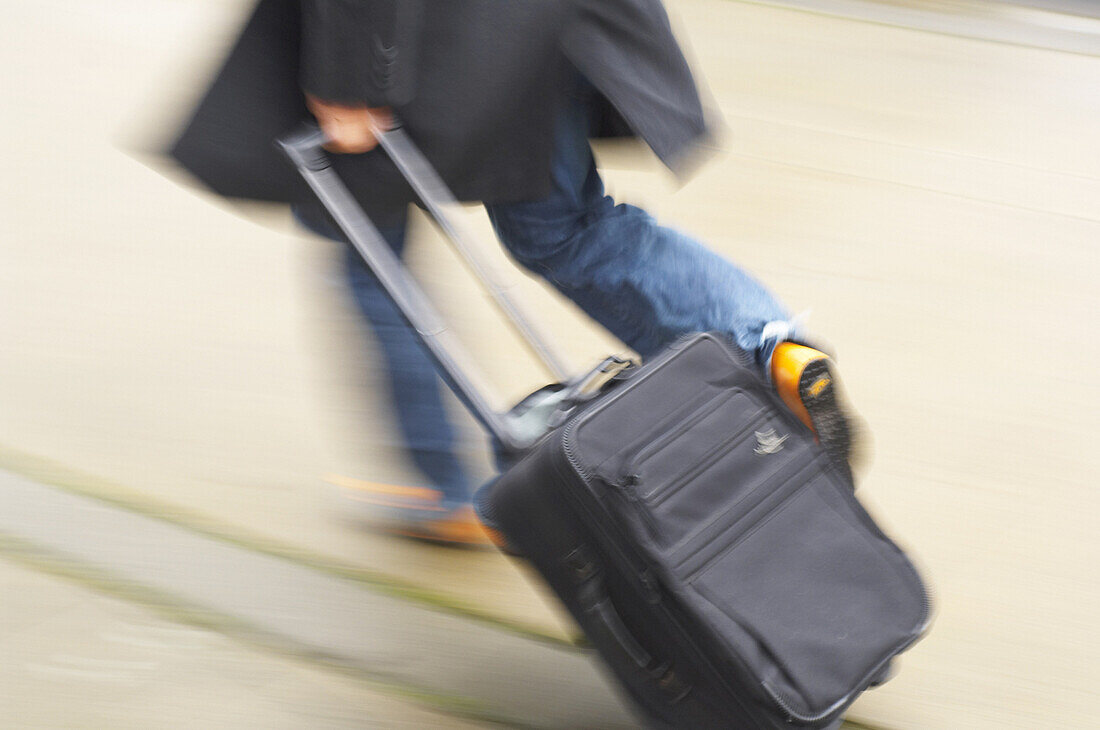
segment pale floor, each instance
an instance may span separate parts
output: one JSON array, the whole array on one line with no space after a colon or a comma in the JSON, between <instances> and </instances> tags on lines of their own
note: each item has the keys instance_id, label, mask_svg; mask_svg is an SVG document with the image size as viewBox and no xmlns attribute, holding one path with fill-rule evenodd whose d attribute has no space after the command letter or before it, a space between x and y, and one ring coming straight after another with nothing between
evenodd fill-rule
<instances>
[{"instance_id":1,"label":"pale floor","mask_svg":"<svg viewBox=\"0 0 1100 730\"><path fill-rule=\"evenodd\" d=\"M612 150L605 156L610 191L698 235L763 278L838 351L849 391L875 432L876 460L861 492L868 504L918 558L935 591L938 617L930 637L907 655L899 678L861 700L852 716L893 728L1087 727L1096 698L1097 541L1094 530L1098 387L1095 378L1100 216L1100 58L896 28L726 0L680 0L671 7L728 125L720 153L687 185L678 189L653 163ZM119 1L111 9L56 0L2 2L12 28L0 58L13 72L0 82L7 105L0 227L0 446L55 460L236 529L417 582L497 614L560 634L570 631L514 567L494 554L433 549L372 534L352 521L322 476L333 471L395 481L413 477L393 454L375 362L340 288L333 246L294 234L281 214L253 210L245 220L118 150L172 116L165 103L187 104L244 5L191 0ZM434 238L420 236L411 261L501 389L501 404L541 384L541 377L494 324L489 308ZM538 285L510 275L579 369L618 347ZM490 255L499 257L481 213L471 213ZM470 450L481 447L470 425Z\"/></svg>"},{"instance_id":2,"label":"pale floor","mask_svg":"<svg viewBox=\"0 0 1100 730\"><path fill-rule=\"evenodd\" d=\"M366 728L472 728L478 725L433 712L349 677L249 647L213 631L176 622L124 600L106 596L62 578L44 574L31 567L0 556L0 648L5 660L0 666L0 724L23 730L94 729L133 730L202 728L212 730L299 730L303 728L361 729Z\"/></svg>"}]
</instances>

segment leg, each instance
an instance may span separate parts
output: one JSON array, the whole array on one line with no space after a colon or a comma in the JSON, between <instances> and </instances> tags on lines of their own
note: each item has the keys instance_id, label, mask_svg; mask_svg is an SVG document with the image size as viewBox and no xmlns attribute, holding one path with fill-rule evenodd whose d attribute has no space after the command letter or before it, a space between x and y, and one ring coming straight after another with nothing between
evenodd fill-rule
<instances>
[{"instance_id":1,"label":"leg","mask_svg":"<svg viewBox=\"0 0 1100 730\"><path fill-rule=\"evenodd\" d=\"M591 87L581 80L557 125L550 196L538 201L486 207L499 239L520 263L544 277L599 323L646 358L682 334L700 331L727 332L740 348L753 355L765 378L783 375L777 384L785 401L799 414L838 462L846 464L852 450L852 429L848 411L837 403L834 374L825 355L809 348L783 348L772 362L778 344L795 336L788 312L762 284L741 269L684 234L662 226L640 208L617 204L605 193L588 142Z\"/></svg>"},{"instance_id":2,"label":"leg","mask_svg":"<svg viewBox=\"0 0 1100 730\"><path fill-rule=\"evenodd\" d=\"M617 204L605 193L587 141L589 107L583 82L557 128L552 193L541 201L488 206L489 216L503 244L521 264L547 279L586 313L643 356L651 355L676 337L689 332L713 330L729 333L737 344L764 363L779 336L764 336L770 322L769 335L786 334L787 312L767 289L744 271L686 235L660 225L641 208Z\"/></svg>"},{"instance_id":3,"label":"leg","mask_svg":"<svg viewBox=\"0 0 1100 730\"><path fill-rule=\"evenodd\" d=\"M414 332L403 320L357 252L349 246L347 265L348 279L358 308L370 323L384 355L393 398L393 404L403 436L413 462L443 494L446 502L459 503L469 501L470 487L464 469L454 453L455 436L442 400L443 385Z\"/></svg>"},{"instance_id":4,"label":"leg","mask_svg":"<svg viewBox=\"0 0 1100 730\"><path fill-rule=\"evenodd\" d=\"M443 385L415 333L405 322L357 251L349 244L346 249L345 270L352 295L359 310L369 323L379 343L386 365L393 405L404 442L412 461L434 486L442 492L445 505L449 507L470 501L470 485L465 470L454 452L455 436L442 400ZM343 236L326 223L300 214L299 219L311 230L331 239L343 241ZM405 243L405 227L403 223L380 233L400 257Z\"/></svg>"}]
</instances>

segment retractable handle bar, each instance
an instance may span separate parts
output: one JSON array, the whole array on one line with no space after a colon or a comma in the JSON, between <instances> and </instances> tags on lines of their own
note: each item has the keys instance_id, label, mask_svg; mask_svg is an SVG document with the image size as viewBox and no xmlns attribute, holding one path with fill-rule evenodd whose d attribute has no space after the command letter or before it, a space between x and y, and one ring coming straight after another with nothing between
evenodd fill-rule
<instances>
[{"instance_id":1,"label":"retractable handle bar","mask_svg":"<svg viewBox=\"0 0 1100 730\"><path fill-rule=\"evenodd\" d=\"M330 159L322 146L327 139L315 125L308 126L277 141L279 146L352 244L364 259L406 320L416 331L450 387L507 453L519 454L532 445L534 436L523 433L511 423L507 415L496 412L483 395L488 389L469 374L475 371L465 364L472 361L391 249L332 167Z\"/></svg>"},{"instance_id":2,"label":"retractable handle bar","mask_svg":"<svg viewBox=\"0 0 1100 730\"><path fill-rule=\"evenodd\" d=\"M448 237L475 274L483 283L497 304L534 354L543 362L555 379L565 381L570 375L562 360L516 303L507 294L506 289L486 264L479 259L470 243L471 235L445 210L459 205L446 185L395 119L393 128L386 130L376 127L374 132L380 146L395 164L428 209L437 224Z\"/></svg>"}]
</instances>

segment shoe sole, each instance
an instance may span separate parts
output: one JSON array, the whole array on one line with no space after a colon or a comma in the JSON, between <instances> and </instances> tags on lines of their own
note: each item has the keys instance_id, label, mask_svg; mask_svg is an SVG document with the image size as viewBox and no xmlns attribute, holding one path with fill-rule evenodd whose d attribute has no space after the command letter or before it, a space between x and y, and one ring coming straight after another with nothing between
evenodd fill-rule
<instances>
[{"instance_id":1,"label":"shoe sole","mask_svg":"<svg viewBox=\"0 0 1100 730\"><path fill-rule=\"evenodd\" d=\"M465 536L449 535L441 535L427 528L386 526L382 528L384 532L397 536L433 545L469 549L492 549L496 547L489 537L472 535Z\"/></svg>"},{"instance_id":2,"label":"shoe sole","mask_svg":"<svg viewBox=\"0 0 1100 730\"><path fill-rule=\"evenodd\" d=\"M820 443L837 465L850 475L849 460L851 455L853 438L852 425L840 404L837 389L837 382L827 357L807 363L799 379L799 397L813 424L813 429Z\"/></svg>"}]
</instances>

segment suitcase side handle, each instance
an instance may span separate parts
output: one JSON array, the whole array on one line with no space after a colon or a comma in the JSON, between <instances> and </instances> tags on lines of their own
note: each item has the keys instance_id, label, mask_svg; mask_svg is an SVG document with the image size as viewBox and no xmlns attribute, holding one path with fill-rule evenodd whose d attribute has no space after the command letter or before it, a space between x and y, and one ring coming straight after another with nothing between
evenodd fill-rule
<instances>
[{"instance_id":1,"label":"suitcase side handle","mask_svg":"<svg viewBox=\"0 0 1100 730\"><path fill-rule=\"evenodd\" d=\"M590 578L580 592L579 599L585 611L598 622L604 634L612 638L621 650L641 669L648 671L654 659L641 645L622 620L612 602L610 596L599 577Z\"/></svg>"},{"instance_id":2,"label":"suitcase side handle","mask_svg":"<svg viewBox=\"0 0 1100 730\"><path fill-rule=\"evenodd\" d=\"M567 558L583 581L577 596L583 609L594 621L585 628L590 631L598 631L617 645L620 651L632 661L638 669L643 671L653 679L656 687L666 694L670 702L677 702L687 695L691 688L677 673L670 662L659 660L647 651L622 620L606 587L600 570L591 562L580 568ZM569 558L577 555L579 551L574 551Z\"/></svg>"}]
</instances>

